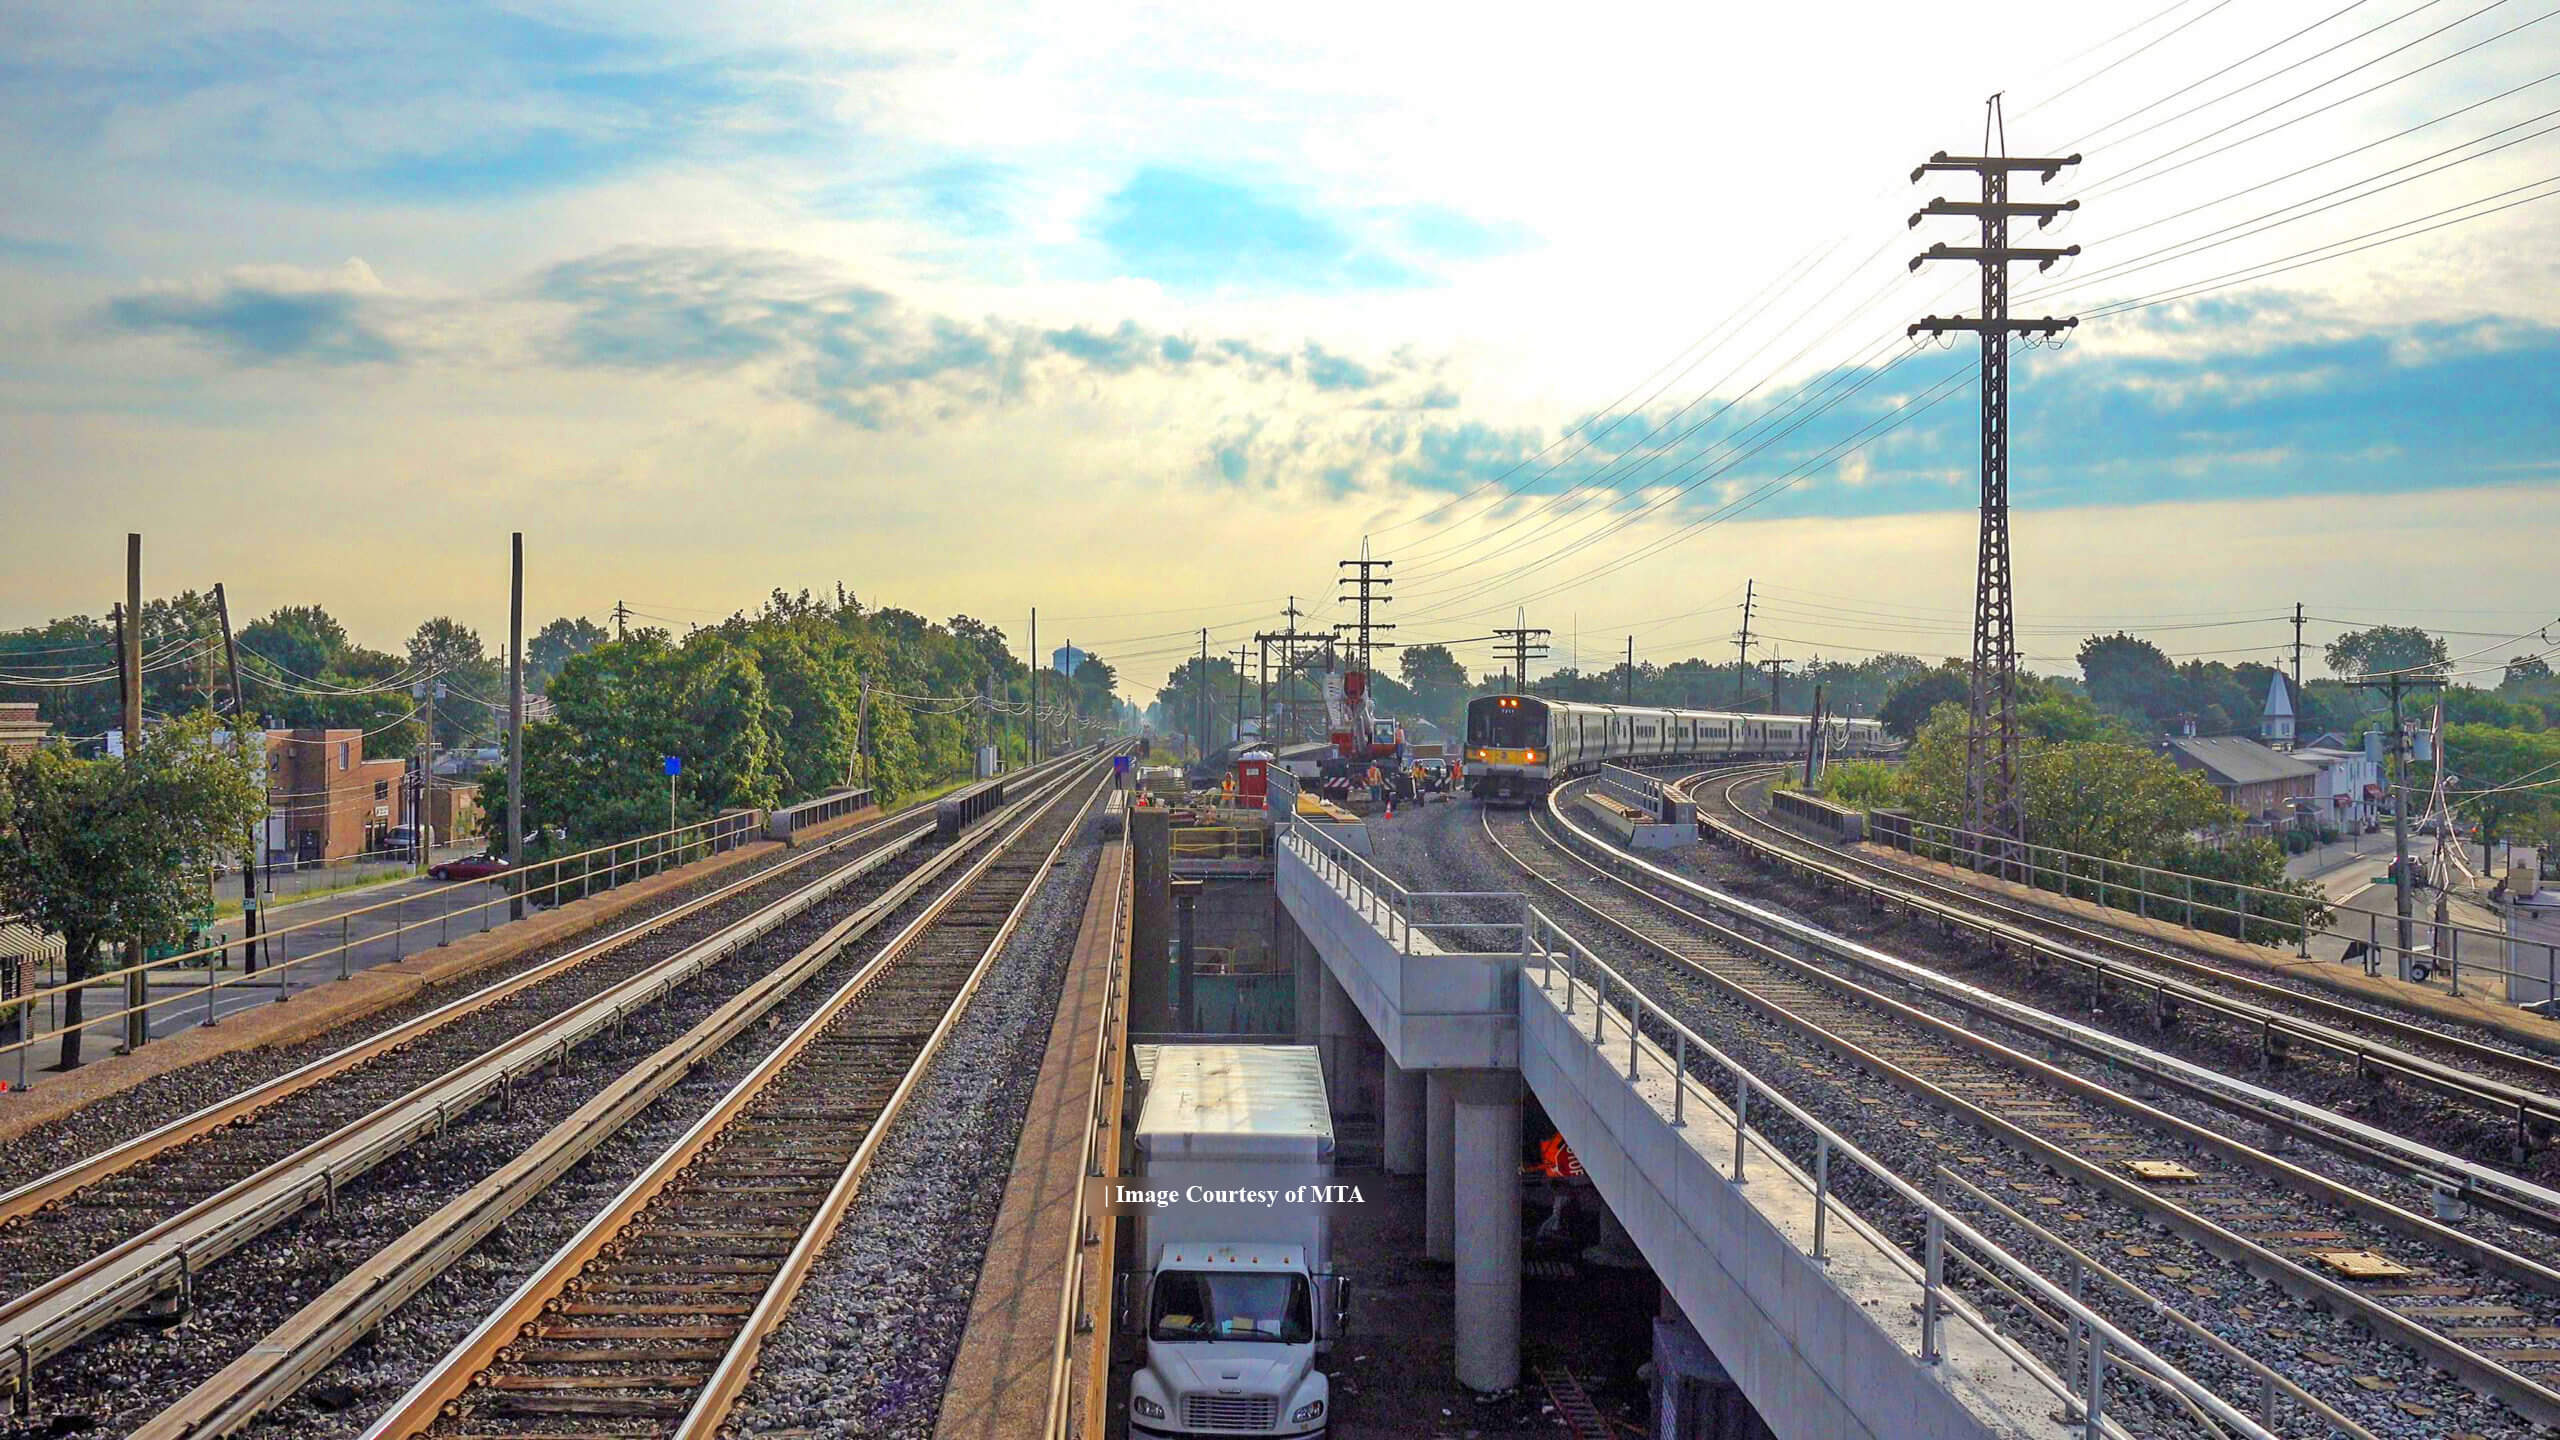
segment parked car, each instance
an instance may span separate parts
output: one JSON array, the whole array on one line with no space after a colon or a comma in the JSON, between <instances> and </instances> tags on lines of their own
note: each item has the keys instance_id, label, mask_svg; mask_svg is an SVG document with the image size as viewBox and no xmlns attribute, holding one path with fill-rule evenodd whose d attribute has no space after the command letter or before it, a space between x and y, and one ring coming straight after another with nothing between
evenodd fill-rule
<instances>
[{"instance_id":1,"label":"parked car","mask_svg":"<svg viewBox=\"0 0 2560 1440\"><path fill-rule=\"evenodd\" d=\"M428 872L431 878L445 881L486 879L506 873L510 867L506 858L486 852L482 852L435 865Z\"/></svg>"},{"instance_id":2,"label":"parked car","mask_svg":"<svg viewBox=\"0 0 2560 1440\"><path fill-rule=\"evenodd\" d=\"M381 850L395 854L412 850L418 842L418 833L414 827L398 826L387 829L383 834Z\"/></svg>"}]
</instances>

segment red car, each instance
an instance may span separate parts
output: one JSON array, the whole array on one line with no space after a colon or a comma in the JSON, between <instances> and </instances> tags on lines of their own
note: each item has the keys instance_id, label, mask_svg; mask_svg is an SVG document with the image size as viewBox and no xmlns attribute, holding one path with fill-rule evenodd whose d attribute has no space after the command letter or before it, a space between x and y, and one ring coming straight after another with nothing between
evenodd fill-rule
<instances>
[{"instance_id":1,"label":"red car","mask_svg":"<svg viewBox=\"0 0 2560 1440\"><path fill-rule=\"evenodd\" d=\"M484 852L438 864L429 870L430 877L441 881L486 879L506 873L510 863L503 857Z\"/></svg>"}]
</instances>

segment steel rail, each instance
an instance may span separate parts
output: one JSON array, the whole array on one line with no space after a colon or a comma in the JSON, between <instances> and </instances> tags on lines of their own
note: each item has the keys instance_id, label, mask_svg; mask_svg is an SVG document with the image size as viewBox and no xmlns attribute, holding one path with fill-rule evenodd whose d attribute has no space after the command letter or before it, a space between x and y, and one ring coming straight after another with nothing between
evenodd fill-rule
<instances>
[{"instance_id":1,"label":"steel rail","mask_svg":"<svg viewBox=\"0 0 2560 1440\"><path fill-rule=\"evenodd\" d=\"M1858 890L1890 893L1894 903L2090 972L2101 980L2112 973L2143 989L2165 989L2168 993L2381 1072L2517 1119L2537 1118L2545 1128L2560 1129L2560 1061L2437 1029L2413 1020L2369 1010L2230 969L1935 877L1916 875L1777 825L1732 799L1732 791L1752 781L1743 778L1724 786L1723 807L1761 834L1757 839L1715 816L1699 818L1739 843ZM2313 1012L2331 1023L2302 1020L2063 945L2037 930L2061 933L2072 940L2137 956L2146 965L2165 967L2208 982ZM2346 1031L2356 1027L2383 1032L2399 1042L2439 1047L2469 1063L2517 1070L2555 1088L2548 1093L2477 1076L2425 1056L2360 1039ZM1803 852L1820 851L1839 863Z\"/></svg>"},{"instance_id":2,"label":"steel rail","mask_svg":"<svg viewBox=\"0 0 2560 1440\"><path fill-rule=\"evenodd\" d=\"M1729 995L1904 1089L1930 1100L2051 1168L2164 1223L2202 1248L2302 1299L2353 1314L2373 1332L2435 1363L2481 1393L2499 1399L2538 1424L2560 1425L2560 1392L2309 1269L1945 1087L1663 943L1523 862L1523 871L1640 945L1695 973ZM1881 993L1723 923L1684 909L1556 842L1569 858L1653 906L1672 912L1785 973L1800 976L1979 1055L2283 1180L2366 1217L2445 1246L2475 1262L2560 1294L2560 1273L2368 1196L2001 1044L1954 1022ZM1556 813L1557 824L1641 873L1797 939L1822 936L1830 953L1852 961L1863 947L1734 899L1607 846ZM1877 954L1898 980L1925 979L1930 971ZM1486 824L1488 838L1508 856L1516 854Z\"/></svg>"},{"instance_id":3,"label":"steel rail","mask_svg":"<svg viewBox=\"0 0 2560 1440\"><path fill-rule=\"evenodd\" d=\"M1919 897L1771 844L1756 842L1732 826L1701 818L1746 846L1845 887L2028 950L2031 960L2041 957L2082 969L2101 988L2112 974L2119 984L2152 995L2157 1015L2171 1002L2190 1005L2260 1032L2262 1051L2275 1059L2294 1041L2348 1060L2359 1076L2398 1079L2515 1117L2521 1142L2533 1113L2560 1120L2560 1100L2453 1069L2428 1059L2206 991L2189 984L2056 945L2043 938ZM2560 1191L2217 1072L2144 1049L2165 1071L2212 1090L2238 1093L2268 1113L2253 1116L2329 1145L2352 1148L2363 1158L2451 1190L2464 1202L2488 1208L2512 1220L2560 1234ZM2081 1041L2115 1052L2131 1044L2106 1032L2050 1016ZM1991 1000L1989 993L1940 976L1960 1004ZM2539 1061L2483 1046L2484 1055L2503 1063L2539 1066ZM2411 1025L2413 1033L2459 1046L2473 1043ZM1747 779L1725 786L1726 804L1765 827L1729 798ZM2346 1014L2391 1027L2400 1023L2348 1008ZM2285 999L2300 999L2299 993L2272 986Z\"/></svg>"},{"instance_id":4,"label":"steel rail","mask_svg":"<svg viewBox=\"0 0 2560 1440\"><path fill-rule=\"evenodd\" d=\"M438 1420L454 1412L480 1375L533 1327L586 1267L619 1241L652 1201L713 1146L844 1011L855 1003L1039 818L1028 814L929 907L906 925L714 1106L638 1175L364 1432L366 1440L422 1435ZM722 1370L709 1379L685 1419L690 1425L719 1381L728 1403L744 1385L764 1338L787 1311L789 1295L772 1302L787 1273L793 1292L824 1245L820 1227L830 1235L889 1126L1015 926L1022 910L1076 829L1070 824L1042 862L880 1115L823 1203L816 1222L801 1233L784 1271L773 1277L750 1318L723 1352ZM1043 812L1067 793L1067 786L1041 806Z\"/></svg>"},{"instance_id":5,"label":"steel rail","mask_svg":"<svg viewBox=\"0 0 2560 1440\"><path fill-rule=\"evenodd\" d=\"M574 1050L850 882L873 872L923 837L919 830L816 880L460 1066L43 1283L0 1308L0 1353L11 1360L0 1390L15 1389L23 1402L35 1367L97 1330L173 1291L185 1305L198 1271L302 1211L318 1205L334 1213L339 1188L483 1103L509 1096L517 1079L552 1064L567 1065Z\"/></svg>"},{"instance_id":6,"label":"steel rail","mask_svg":"<svg viewBox=\"0 0 2560 1440\"><path fill-rule=\"evenodd\" d=\"M800 987L980 845L990 831L981 828L966 845L950 847L890 890L839 922L678 1038L635 1065L497 1171L377 1252L232 1363L133 1432L133 1440L207 1440L236 1433L298 1390L576 1164ZM1075 777L1047 776L1056 789L1035 791L989 823L992 830L1021 810L1067 792Z\"/></svg>"},{"instance_id":7,"label":"steel rail","mask_svg":"<svg viewBox=\"0 0 2560 1440\"><path fill-rule=\"evenodd\" d=\"M448 1023L497 1002L825 856L837 848L876 838L883 832L919 823L913 814L883 818L757 874L741 878L662 913L637 921L497 982L146 1132L0 1193L0 1229L47 1208L76 1192L188 1141L248 1118L259 1110L408 1043Z\"/></svg>"},{"instance_id":8,"label":"steel rail","mask_svg":"<svg viewBox=\"0 0 2560 1440\"><path fill-rule=\"evenodd\" d=\"M743 893L768 884L838 852L886 837L893 843L912 837L895 834L902 827L931 826L931 810L912 807L871 820L776 864L720 886L693 899L631 923L334 1052L0 1193L0 1230L85 1188L179 1145L245 1119L268 1106L413 1041L445 1025Z\"/></svg>"}]
</instances>

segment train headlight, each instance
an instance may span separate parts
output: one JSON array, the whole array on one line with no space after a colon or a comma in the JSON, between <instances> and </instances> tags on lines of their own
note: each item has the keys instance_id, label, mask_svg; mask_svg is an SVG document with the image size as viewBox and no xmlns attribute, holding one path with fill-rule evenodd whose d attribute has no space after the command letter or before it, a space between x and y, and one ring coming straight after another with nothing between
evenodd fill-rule
<instances>
[{"instance_id":1,"label":"train headlight","mask_svg":"<svg viewBox=\"0 0 2560 1440\"><path fill-rule=\"evenodd\" d=\"M1541 759L1541 753L1535 749L1531 749L1526 752L1526 762L1532 764L1539 763Z\"/></svg>"}]
</instances>

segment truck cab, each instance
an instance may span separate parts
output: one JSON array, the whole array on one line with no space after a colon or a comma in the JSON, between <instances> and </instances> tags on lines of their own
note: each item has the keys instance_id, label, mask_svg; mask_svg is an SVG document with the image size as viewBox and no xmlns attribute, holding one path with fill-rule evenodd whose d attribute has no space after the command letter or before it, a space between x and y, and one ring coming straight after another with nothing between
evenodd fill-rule
<instances>
[{"instance_id":1,"label":"truck cab","mask_svg":"<svg viewBox=\"0 0 2560 1440\"><path fill-rule=\"evenodd\" d=\"M1330 1269L1328 1238L1334 1142L1320 1064L1312 1046L1207 1044L1135 1046L1145 1096L1135 1134L1139 1174L1121 1185L1138 1210L1138 1268L1123 1277L1122 1325L1136 1333L1143 1360L1130 1381L1130 1434L1143 1440L1221 1440L1225 1437L1320 1440L1331 1425L1329 1379L1317 1363L1339 1324L1342 1287Z\"/></svg>"}]
</instances>

